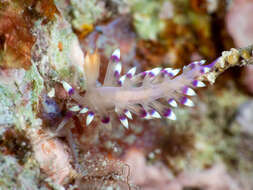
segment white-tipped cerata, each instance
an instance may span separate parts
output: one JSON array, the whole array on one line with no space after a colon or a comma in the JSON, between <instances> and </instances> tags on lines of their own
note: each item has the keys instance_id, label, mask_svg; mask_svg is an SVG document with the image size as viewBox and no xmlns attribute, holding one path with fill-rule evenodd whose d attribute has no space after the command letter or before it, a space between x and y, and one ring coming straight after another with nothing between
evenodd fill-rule
<instances>
[{"instance_id":1,"label":"white-tipped cerata","mask_svg":"<svg viewBox=\"0 0 253 190\"><path fill-rule=\"evenodd\" d=\"M174 121L175 120L177 119L175 114L173 113L175 112L171 112L171 113L167 118Z\"/></svg>"},{"instance_id":2,"label":"white-tipped cerata","mask_svg":"<svg viewBox=\"0 0 253 190\"><path fill-rule=\"evenodd\" d=\"M171 109L167 109L164 113L164 117L166 117L168 119L172 120L176 120L177 119L175 114L174 113Z\"/></svg>"},{"instance_id":3,"label":"white-tipped cerata","mask_svg":"<svg viewBox=\"0 0 253 190\"><path fill-rule=\"evenodd\" d=\"M68 109L71 111L76 112L80 110L80 108L77 104L76 106L72 106L72 107Z\"/></svg>"},{"instance_id":4,"label":"white-tipped cerata","mask_svg":"<svg viewBox=\"0 0 253 190\"><path fill-rule=\"evenodd\" d=\"M153 109L149 111L149 113L152 117L157 118L161 118L161 115L155 110Z\"/></svg>"},{"instance_id":5,"label":"white-tipped cerata","mask_svg":"<svg viewBox=\"0 0 253 190\"><path fill-rule=\"evenodd\" d=\"M175 77L180 71L180 69L173 69L172 72Z\"/></svg>"},{"instance_id":6,"label":"white-tipped cerata","mask_svg":"<svg viewBox=\"0 0 253 190\"><path fill-rule=\"evenodd\" d=\"M203 81L194 80L192 83L193 86L196 87L205 87L206 86L205 83L201 82Z\"/></svg>"},{"instance_id":7,"label":"white-tipped cerata","mask_svg":"<svg viewBox=\"0 0 253 190\"><path fill-rule=\"evenodd\" d=\"M168 100L168 103L173 107L178 107L178 105L176 101L172 98Z\"/></svg>"},{"instance_id":8,"label":"white-tipped cerata","mask_svg":"<svg viewBox=\"0 0 253 190\"><path fill-rule=\"evenodd\" d=\"M142 118L146 119L152 119L152 116L147 112L145 117Z\"/></svg>"},{"instance_id":9,"label":"white-tipped cerata","mask_svg":"<svg viewBox=\"0 0 253 190\"><path fill-rule=\"evenodd\" d=\"M94 113L93 112L89 112L86 119L86 126L87 126L93 121L94 117Z\"/></svg>"},{"instance_id":10,"label":"white-tipped cerata","mask_svg":"<svg viewBox=\"0 0 253 190\"><path fill-rule=\"evenodd\" d=\"M130 119L132 120L133 119L132 116L131 112L129 110L125 110L124 114Z\"/></svg>"},{"instance_id":11,"label":"white-tipped cerata","mask_svg":"<svg viewBox=\"0 0 253 190\"><path fill-rule=\"evenodd\" d=\"M66 82L64 81L60 82L62 83L63 87L67 93L68 92L70 94L72 94L74 90L73 87Z\"/></svg>"},{"instance_id":12,"label":"white-tipped cerata","mask_svg":"<svg viewBox=\"0 0 253 190\"><path fill-rule=\"evenodd\" d=\"M119 63L117 64L116 65L114 71L115 72L119 73L120 74L122 69L122 65L123 64Z\"/></svg>"},{"instance_id":13,"label":"white-tipped cerata","mask_svg":"<svg viewBox=\"0 0 253 190\"><path fill-rule=\"evenodd\" d=\"M53 98L55 95L55 89L53 87L48 93L48 97Z\"/></svg>"},{"instance_id":14,"label":"white-tipped cerata","mask_svg":"<svg viewBox=\"0 0 253 190\"><path fill-rule=\"evenodd\" d=\"M194 90L188 87L186 87L183 89L183 93L186 95L191 96L195 96L196 94Z\"/></svg>"},{"instance_id":15,"label":"white-tipped cerata","mask_svg":"<svg viewBox=\"0 0 253 190\"><path fill-rule=\"evenodd\" d=\"M200 72L203 74L207 73L211 71L211 68L207 67L203 67Z\"/></svg>"},{"instance_id":16,"label":"white-tipped cerata","mask_svg":"<svg viewBox=\"0 0 253 190\"><path fill-rule=\"evenodd\" d=\"M128 129L128 121L126 117L122 115L122 116L119 117L120 121L124 127Z\"/></svg>"},{"instance_id":17,"label":"white-tipped cerata","mask_svg":"<svg viewBox=\"0 0 253 190\"><path fill-rule=\"evenodd\" d=\"M88 108L85 107L81 109L79 113L83 114L88 112Z\"/></svg>"},{"instance_id":18,"label":"white-tipped cerata","mask_svg":"<svg viewBox=\"0 0 253 190\"><path fill-rule=\"evenodd\" d=\"M149 71L149 74L153 76L157 76L160 72L162 69L163 68L158 67L156 68L155 68Z\"/></svg>"},{"instance_id":19,"label":"white-tipped cerata","mask_svg":"<svg viewBox=\"0 0 253 190\"><path fill-rule=\"evenodd\" d=\"M116 61L119 61L120 59L120 49L117 49L113 51L112 55L112 59Z\"/></svg>"},{"instance_id":20,"label":"white-tipped cerata","mask_svg":"<svg viewBox=\"0 0 253 190\"><path fill-rule=\"evenodd\" d=\"M201 60L199 61L200 65L202 65L206 63L206 60Z\"/></svg>"},{"instance_id":21,"label":"white-tipped cerata","mask_svg":"<svg viewBox=\"0 0 253 190\"><path fill-rule=\"evenodd\" d=\"M126 74L126 75L128 78L132 78L134 75L136 71L136 67L134 67L130 69Z\"/></svg>"},{"instance_id":22,"label":"white-tipped cerata","mask_svg":"<svg viewBox=\"0 0 253 190\"><path fill-rule=\"evenodd\" d=\"M193 101L192 101L188 98L187 97L183 97L182 99L181 97L181 104L182 104L189 107L193 107L194 105Z\"/></svg>"},{"instance_id":23,"label":"white-tipped cerata","mask_svg":"<svg viewBox=\"0 0 253 190\"><path fill-rule=\"evenodd\" d=\"M166 68L165 67L164 72L170 76L171 77L173 77L177 75L180 71L180 69L179 69Z\"/></svg>"},{"instance_id":24,"label":"white-tipped cerata","mask_svg":"<svg viewBox=\"0 0 253 190\"><path fill-rule=\"evenodd\" d=\"M126 75L124 75L120 77L118 81L119 84L122 85L123 85L126 78Z\"/></svg>"}]
</instances>

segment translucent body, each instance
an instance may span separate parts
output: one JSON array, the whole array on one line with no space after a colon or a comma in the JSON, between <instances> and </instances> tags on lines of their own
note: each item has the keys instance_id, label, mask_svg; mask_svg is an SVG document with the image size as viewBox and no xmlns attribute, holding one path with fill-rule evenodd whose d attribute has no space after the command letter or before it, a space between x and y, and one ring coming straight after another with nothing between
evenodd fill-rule
<instances>
[{"instance_id":1,"label":"translucent body","mask_svg":"<svg viewBox=\"0 0 253 190\"><path fill-rule=\"evenodd\" d=\"M85 66L84 66L87 89L85 94L83 97L76 93L73 97L78 103L92 111L92 119L95 112L99 117L110 116L112 111L116 111L119 116L121 121L126 125L124 113L130 111L143 117L147 117L148 113L156 117L160 114L170 119L176 119L174 114L167 104L168 103L174 107L178 104L175 101L187 106L194 106L193 102L186 96L194 96L196 94L192 88L205 86L202 82L197 80L201 74L211 71L211 65L202 65L206 62L201 61L199 62L194 62L182 69L180 73L178 69L165 68L165 69L157 68L141 73L135 75L136 68L132 68L124 75L120 77L121 68L121 64L119 61L119 52L116 52L108 65L106 75L103 84L98 83L97 81L99 74L99 60L96 54L87 55L85 59ZM171 102L173 100L173 105Z\"/></svg>"}]
</instances>

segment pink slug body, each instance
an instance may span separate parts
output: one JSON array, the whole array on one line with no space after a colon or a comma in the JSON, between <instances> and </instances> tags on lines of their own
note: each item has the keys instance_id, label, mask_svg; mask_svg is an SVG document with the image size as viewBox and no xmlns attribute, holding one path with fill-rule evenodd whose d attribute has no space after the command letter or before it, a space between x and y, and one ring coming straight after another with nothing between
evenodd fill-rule
<instances>
[{"instance_id":1,"label":"pink slug body","mask_svg":"<svg viewBox=\"0 0 253 190\"><path fill-rule=\"evenodd\" d=\"M191 107L195 105L187 96L195 96L196 94L192 88L201 87L205 87L204 83L198 80L200 75L210 71L213 65L214 64L204 65L205 61L194 62L183 68L181 73L179 75L180 69L163 68L157 68L137 74L135 74L136 70L135 67L131 69L123 76L120 75L122 67L120 60L120 50L118 49L113 52L107 68L106 76L102 85L97 81L99 74L99 68L100 62L97 53L86 55L84 66L85 76L87 87L85 95L81 96L69 85L65 82L63 82L63 86L69 93L72 99L80 105L72 109L71 111L79 112L81 114L87 114L86 125L90 124L96 115L100 117L103 123L109 123L111 114L115 111L122 124L128 129L128 119L132 119L131 112L147 119L164 117L172 120L176 120L176 115L172 112L172 107L177 107L177 103Z\"/></svg>"}]
</instances>

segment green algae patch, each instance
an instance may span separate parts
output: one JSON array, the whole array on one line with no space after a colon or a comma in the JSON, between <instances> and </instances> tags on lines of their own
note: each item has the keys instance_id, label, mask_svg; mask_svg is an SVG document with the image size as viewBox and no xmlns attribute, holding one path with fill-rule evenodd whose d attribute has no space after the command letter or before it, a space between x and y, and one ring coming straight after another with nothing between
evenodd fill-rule
<instances>
[{"instance_id":1,"label":"green algae patch","mask_svg":"<svg viewBox=\"0 0 253 190\"><path fill-rule=\"evenodd\" d=\"M6 125L10 126L13 125L19 129L25 129L27 125L32 126L37 126L40 120L36 118L38 102L39 102L39 97L44 87L44 83L42 78L38 72L36 67L34 65L27 71L20 69L18 70L14 69L6 71L8 73L1 76L0 85L0 117L0 125Z\"/></svg>"},{"instance_id":2,"label":"green algae patch","mask_svg":"<svg viewBox=\"0 0 253 190\"><path fill-rule=\"evenodd\" d=\"M84 78L83 66L84 60L84 56L78 41L77 36L73 32L70 24L66 23L68 22L62 18L56 16L55 20L50 22L46 25L42 25L40 20L37 22L34 29L34 33L37 38L36 42L33 49L33 62L37 67L43 78L46 78L52 81L59 81L64 80L81 87L83 89L85 85Z\"/></svg>"},{"instance_id":3,"label":"green algae patch","mask_svg":"<svg viewBox=\"0 0 253 190\"><path fill-rule=\"evenodd\" d=\"M162 6L162 1L158 1L140 0L129 0L128 3L130 7L133 17L133 23L136 30L140 38L147 40L157 40L159 33L165 29L165 23L163 19L159 18L159 14L161 10Z\"/></svg>"},{"instance_id":4,"label":"green algae patch","mask_svg":"<svg viewBox=\"0 0 253 190\"><path fill-rule=\"evenodd\" d=\"M90 26L91 27L94 23L95 25L96 21L103 18L103 14L102 14L104 11L102 6L100 6L96 0L88 0L90 1L82 0L71 0L70 2L72 6L72 10L73 18L72 23L75 29L81 31Z\"/></svg>"},{"instance_id":5,"label":"green algae patch","mask_svg":"<svg viewBox=\"0 0 253 190\"><path fill-rule=\"evenodd\" d=\"M25 77L25 82L28 83L32 83L32 95L31 99L32 103L38 104L39 96L41 93L44 87L44 83L43 79L40 75L35 65L33 63L30 70L26 72Z\"/></svg>"},{"instance_id":6,"label":"green algae patch","mask_svg":"<svg viewBox=\"0 0 253 190\"><path fill-rule=\"evenodd\" d=\"M12 108L13 105L14 107L14 103L13 101L15 98L15 94L11 93L8 89L1 85L0 86L0 125L8 125L13 124L14 120L14 116Z\"/></svg>"},{"instance_id":7,"label":"green algae patch","mask_svg":"<svg viewBox=\"0 0 253 190\"><path fill-rule=\"evenodd\" d=\"M35 164L35 162L28 161L24 166L25 167L21 166L15 158L11 156L7 156L0 154L0 183L1 189L17 189L24 190L31 189L35 190L40 189L39 186L39 177L40 171L39 166Z\"/></svg>"},{"instance_id":8,"label":"green algae patch","mask_svg":"<svg viewBox=\"0 0 253 190\"><path fill-rule=\"evenodd\" d=\"M45 179L45 176L40 172L40 168L38 164L35 160L31 158L27 160L24 164L25 165L21 165L17 159L12 156L6 155L2 155L4 154L0 153L0 186L2 190L13 189L26 190L30 189L35 190L61 190L65 189L61 186L52 182L49 183L50 179Z\"/></svg>"}]
</instances>

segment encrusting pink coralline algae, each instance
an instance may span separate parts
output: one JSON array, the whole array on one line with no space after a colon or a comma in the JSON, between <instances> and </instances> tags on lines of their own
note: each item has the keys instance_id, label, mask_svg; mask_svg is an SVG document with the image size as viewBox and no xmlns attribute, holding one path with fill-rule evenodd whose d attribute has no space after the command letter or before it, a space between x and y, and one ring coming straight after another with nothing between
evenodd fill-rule
<instances>
[{"instance_id":1,"label":"encrusting pink coralline algae","mask_svg":"<svg viewBox=\"0 0 253 190\"><path fill-rule=\"evenodd\" d=\"M204 87L205 85L202 81L198 80L199 76L210 71L212 69L213 63L206 66L204 60L192 62L192 63L184 67L182 70L169 68L155 68L151 70L136 74L136 67L131 68L126 74L121 76L122 65L120 61L120 50L116 49L112 54L107 69L103 84L98 83L100 61L97 53L90 54L88 53L85 58L84 68L87 87L85 95L81 95L70 85L66 82L62 81L63 88L69 93L71 99L77 104L69 108L69 111L80 114L87 114L86 121L87 126L92 122L95 116L97 116L101 119L102 123L108 124L113 116L113 111L117 114L120 121L124 127L129 128L128 119L132 119L132 115L131 112L145 119L158 118L164 117L172 120L176 120L176 116L171 109L177 107L179 103L185 106L193 107L194 103L187 97L191 96L195 96L196 94L193 88L200 87Z\"/></svg>"}]
</instances>

